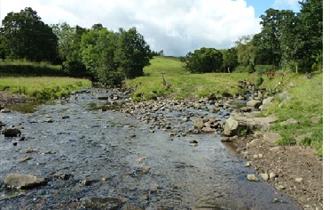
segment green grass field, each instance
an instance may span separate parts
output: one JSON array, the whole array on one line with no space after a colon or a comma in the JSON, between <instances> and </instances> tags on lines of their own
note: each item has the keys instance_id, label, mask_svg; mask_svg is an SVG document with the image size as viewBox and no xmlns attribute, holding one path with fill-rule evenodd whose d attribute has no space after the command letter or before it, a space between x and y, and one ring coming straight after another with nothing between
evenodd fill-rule
<instances>
[{"instance_id":1,"label":"green grass field","mask_svg":"<svg viewBox=\"0 0 330 210\"><path fill-rule=\"evenodd\" d=\"M58 98L67 95L71 92L79 89L91 87L91 81L84 79L80 79L65 77L17 77L10 76L6 77L0 77L0 90L7 91L17 94L23 94L28 96L33 97L39 100L49 100Z\"/></svg>"},{"instance_id":2,"label":"green grass field","mask_svg":"<svg viewBox=\"0 0 330 210\"><path fill-rule=\"evenodd\" d=\"M256 75L245 73L230 74L224 73L190 74L184 67L182 62L174 58L156 57L151 60L151 65L144 68L145 76L136 78L136 79L126 81L127 86L136 89L133 98L136 100L147 100L152 99L158 96L169 96L180 99L189 97L196 98L207 96L211 93L221 95L226 92L227 93L234 94L239 92L237 85L237 81L243 79L256 80ZM162 72L164 75L166 82L170 84L169 89L163 85Z\"/></svg>"},{"instance_id":3,"label":"green grass field","mask_svg":"<svg viewBox=\"0 0 330 210\"><path fill-rule=\"evenodd\" d=\"M279 123L274 124L273 130L278 132L283 138L278 142L283 145L298 144L312 146L316 149L318 155L322 155L323 122L322 121L323 110L322 101L322 73L315 74L311 79L307 79L305 75L290 73L286 73L285 78L277 77L271 80L264 77L264 82L261 87L264 87L269 90L278 89L282 92L286 92L288 100L282 102L281 97L276 97L275 101L269 109L262 114L266 115L275 114L279 119ZM258 79L258 74L238 73L219 73L197 74L191 74L184 69L183 64L178 59L162 57L156 57L151 60L151 65L145 68L145 76L126 81L126 85L136 89L132 96L136 100L147 100L152 99L158 96L167 96L181 99L189 97L196 98L210 95L212 93L221 95L225 92L233 94L240 92L237 86L237 81L246 79L254 82ZM281 126L280 122L284 121L291 118L296 120L300 123L293 125ZM170 84L170 88L165 87L162 82L162 73L164 73L166 81ZM283 84L279 86L279 81Z\"/></svg>"}]
</instances>

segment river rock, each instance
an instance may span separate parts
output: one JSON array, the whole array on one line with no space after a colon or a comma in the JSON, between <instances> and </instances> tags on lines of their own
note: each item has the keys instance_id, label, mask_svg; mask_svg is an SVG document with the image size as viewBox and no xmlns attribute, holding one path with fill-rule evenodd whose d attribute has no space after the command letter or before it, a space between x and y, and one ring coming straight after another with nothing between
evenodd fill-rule
<instances>
[{"instance_id":1,"label":"river rock","mask_svg":"<svg viewBox=\"0 0 330 210\"><path fill-rule=\"evenodd\" d=\"M32 175L26 175L15 173L14 173L6 176L4 180L5 185L9 188L24 189L29 189L46 184L47 183L45 179L43 178Z\"/></svg>"},{"instance_id":2,"label":"river rock","mask_svg":"<svg viewBox=\"0 0 330 210\"><path fill-rule=\"evenodd\" d=\"M274 179L276 176L277 175L273 172L270 172L269 175L269 179Z\"/></svg>"},{"instance_id":3,"label":"river rock","mask_svg":"<svg viewBox=\"0 0 330 210\"><path fill-rule=\"evenodd\" d=\"M252 100L248 101L246 105L248 106L246 107L257 108L261 105L261 101L257 100Z\"/></svg>"},{"instance_id":4,"label":"river rock","mask_svg":"<svg viewBox=\"0 0 330 210\"><path fill-rule=\"evenodd\" d=\"M262 101L262 105L260 107L261 110L264 110L268 108L271 104L274 98L275 97L269 97L267 98Z\"/></svg>"},{"instance_id":5,"label":"river rock","mask_svg":"<svg viewBox=\"0 0 330 210\"><path fill-rule=\"evenodd\" d=\"M108 100L109 97L107 96L103 96L101 95L96 97L98 98L96 99L101 100Z\"/></svg>"},{"instance_id":6,"label":"river rock","mask_svg":"<svg viewBox=\"0 0 330 210\"><path fill-rule=\"evenodd\" d=\"M0 123L0 129L1 131L2 127L6 126L5 125L1 120Z\"/></svg>"},{"instance_id":7,"label":"river rock","mask_svg":"<svg viewBox=\"0 0 330 210\"><path fill-rule=\"evenodd\" d=\"M0 112L3 113L8 113L12 112L8 109L4 108L3 110L2 108Z\"/></svg>"},{"instance_id":8,"label":"river rock","mask_svg":"<svg viewBox=\"0 0 330 210\"><path fill-rule=\"evenodd\" d=\"M298 124L298 121L292 118L289 119L280 123L281 126L285 126Z\"/></svg>"},{"instance_id":9,"label":"river rock","mask_svg":"<svg viewBox=\"0 0 330 210\"><path fill-rule=\"evenodd\" d=\"M251 112L252 111L251 107L242 107L240 110L240 111L245 112Z\"/></svg>"},{"instance_id":10,"label":"river rock","mask_svg":"<svg viewBox=\"0 0 330 210\"><path fill-rule=\"evenodd\" d=\"M111 209L109 210L119 209L123 206L125 202L122 199L110 197L89 197L81 199L80 208L87 209Z\"/></svg>"},{"instance_id":11,"label":"river rock","mask_svg":"<svg viewBox=\"0 0 330 210\"><path fill-rule=\"evenodd\" d=\"M27 157L24 157L20 159L19 158L19 163L22 163L32 159L33 158L29 156L25 156Z\"/></svg>"},{"instance_id":12,"label":"river rock","mask_svg":"<svg viewBox=\"0 0 330 210\"><path fill-rule=\"evenodd\" d=\"M202 118L197 118L193 120L194 129L195 128L197 129L200 130L204 127L204 123Z\"/></svg>"},{"instance_id":13,"label":"river rock","mask_svg":"<svg viewBox=\"0 0 330 210\"><path fill-rule=\"evenodd\" d=\"M245 163L245 167L250 167L251 166L251 162L249 161Z\"/></svg>"},{"instance_id":14,"label":"river rock","mask_svg":"<svg viewBox=\"0 0 330 210\"><path fill-rule=\"evenodd\" d=\"M297 178L295 178L295 182L300 183L303 181L303 178L299 177Z\"/></svg>"},{"instance_id":15,"label":"river rock","mask_svg":"<svg viewBox=\"0 0 330 210\"><path fill-rule=\"evenodd\" d=\"M2 133L5 137L16 137L21 136L21 131L19 129L15 128L7 128L3 130Z\"/></svg>"},{"instance_id":16,"label":"river rock","mask_svg":"<svg viewBox=\"0 0 330 210\"><path fill-rule=\"evenodd\" d=\"M238 120L237 122L233 117L231 117L227 119L225 123L224 128L223 134L226 136L230 136L234 135L237 130L239 126Z\"/></svg>"},{"instance_id":17,"label":"river rock","mask_svg":"<svg viewBox=\"0 0 330 210\"><path fill-rule=\"evenodd\" d=\"M268 181L269 177L270 176L266 173L261 173L260 176L264 181Z\"/></svg>"},{"instance_id":18,"label":"river rock","mask_svg":"<svg viewBox=\"0 0 330 210\"><path fill-rule=\"evenodd\" d=\"M248 174L247 176L247 180L256 182L259 181L255 174Z\"/></svg>"},{"instance_id":19,"label":"river rock","mask_svg":"<svg viewBox=\"0 0 330 210\"><path fill-rule=\"evenodd\" d=\"M216 130L210 127L203 127L202 130L204 133L214 133Z\"/></svg>"}]
</instances>

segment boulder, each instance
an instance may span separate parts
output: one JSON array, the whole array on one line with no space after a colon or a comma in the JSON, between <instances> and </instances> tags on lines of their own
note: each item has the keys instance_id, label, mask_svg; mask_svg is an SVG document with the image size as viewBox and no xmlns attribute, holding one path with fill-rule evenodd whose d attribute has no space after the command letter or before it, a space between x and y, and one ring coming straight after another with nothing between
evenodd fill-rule
<instances>
[{"instance_id":1,"label":"boulder","mask_svg":"<svg viewBox=\"0 0 330 210\"><path fill-rule=\"evenodd\" d=\"M274 98L275 97L269 97L265 99L262 101L262 106L260 106L260 109L263 110L267 109L271 104Z\"/></svg>"},{"instance_id":2,"label":"boulder","mask_svg":"<svg viewBox=\"0 0 330 210\"><path fill-rule=\"evenodd\" d=\"M16 137L21 136L21 131L19 129L15 128L7 128L3 130L2 133L5 137Z\"/></svg>"},{"instance_id":3,"label":"boulder","mask_svg":"<svg viewBox=\"0 0 330 210\"><path fill-rule=\"evenodd\" d=\"M200 130L204 127L204 123L202 118L198 118L193 120L193 124L194 128Z\"/></svg>"},{"instance_id":4,"label":"boulder","mask_svg":"<svg viewBox=\"0 0 330 210\"><path fill-rule=\"evenodd\" d=\"M223 134L226 136L232 136L237 132L239 125L238 121L237 121L232 117L231 117L227 119L225 123L224 128Z\"/></svg>"},{"instance_id":5,"label":"boulder","mask_svg":"<svg viewBox=\"0 0 330 210\"><path fill-rule=\"evenodd\" d=\"M4 180L5 185L9 188L24 189L29 189L43 185L44 185L48 182L43 178L32 175L27 175L15 173L13 173L8 175L7 175Z\"/></svg>"},{"instance_id":6,"label":"boulder","mask_svg":"<svg viewBox=\"0 0 330 210\"><path fill-rule=\"evenodd\" d=\"M259 108L260 104L261 106L261 101L257 100L253 100L255 99L248 101L246 105L247 105L247 107L255 108Z\"/></svg>"}]
</instances>

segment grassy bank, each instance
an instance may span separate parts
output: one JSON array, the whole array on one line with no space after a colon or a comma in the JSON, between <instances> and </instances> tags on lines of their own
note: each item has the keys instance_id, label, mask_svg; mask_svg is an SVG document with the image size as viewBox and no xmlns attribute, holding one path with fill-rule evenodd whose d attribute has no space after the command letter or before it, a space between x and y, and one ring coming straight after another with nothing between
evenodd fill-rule
<instances>
[{"instance_id":1,"label":"grassy bank","mask_svg":"<svg viewBox=\"0 0 330 210\"><path fill-rule=\"evenodd\" d=\"M277 95L274 102L264 114L265 115L275 114L279 119L272 129L280 134L282 138L278 143L284 145L297 144L310 146L314 147L320 156L322 153L322 142L323 128L322 115L323 111L322 100L322 73L315 74L310 80L306 76L300 74L286 73L284 77L278 76L271 80L264 76L264 82L261 87L271 90L279 90L282 94ZM235 94L239 92L237 84L238 80L249 80L254 82L258 79L258 74L238 73L219 73L197 74L191 74L184 69L183 64L178 59L172 58L157 57L151 60L151 65L145 68L145 76L126 81L126 85L136 89L133 95L135 100L145 100L152 99L158 96L168 96L178 98L182 98L193 97L197 98L210 95L212 93L219 95L226 93ZM279 123L289 119L293 119L299 122L289 125L284 126ZM164 73L165 79L169 87L163 85L162 73Z\"/></svg>"},{"instance_id":2,"label":"grassy bank","mask_svg":"<svg viewBox=\"0 0 330 210\"><path fill-rule=\"evenodd\" d=\"M72 78L66 77L12 77L0 77L0 90L7 91L18 94L23 94L35 98L39 100L47 100L56 99L67 95L71 92L79 89L91 87L91 83L89 80Z\"/></svg>"},{"instance_id":3,"label":"grassy bank","mask_svg":"<svg viewBox=\"0 0 330 210\"><path fill-rule=\"evenodd\" d=\"M287 76L282 87L282 94L277 95L273 104L264 114L274 114L279 118L279 122L274 125L273 129L279 133L282 138L279 143L284 145L293 144L307 145L314 147L319 155L322 155L323 133L323 87L322 83L323 77L321 73L314 75L311 79L307 79L304 75L300 75L292 74ZM293 119L297 121L297 123L286 125L279 123L289 119ZM279 81L275 80L267 83L268 86L273 86Z\"/></svg>"},{"instance_id":4,"label":"grassy bank","mask_svg":"<svg viewBox=\"0 0 330 210\"><path fill-rule=\"evenodd\" d=\"M221 73L193 74L189 73L184 67L182 62L174 58L156 57L151 60L151 65L144 68L145 76L130 80L126 82L127 86L130 87L135 88L136 90L133 96L135 100L147 100L152 99L158 96L169 96L177 98L198 97L208 96L211 92L220 95L226 93L235 94L239 92L236 81L244 79L254 80L256 76L246 73L239 73L235 74ZM163 83L162 73L164 73L165 80L168 85L166 87Z\"/></svg>"}]
</instances>

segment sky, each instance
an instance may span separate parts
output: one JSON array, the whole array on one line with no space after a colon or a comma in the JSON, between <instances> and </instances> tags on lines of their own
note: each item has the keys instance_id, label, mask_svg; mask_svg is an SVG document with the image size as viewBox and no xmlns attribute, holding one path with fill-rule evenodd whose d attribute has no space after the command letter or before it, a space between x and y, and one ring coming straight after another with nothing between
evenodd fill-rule
<instances>
[{"instance_id":1,"label":"sky","mask_svg":"<svg viewBox=\"0 0 330 210\"><path fill-rule=\"evenodd\" d=\"M227 48L233 46L236 40L245 35L257 34L260 30L259 17L268 8L299 10L298 0L142 0L43 0L0 0L1 20L10 11L18 12L26 7L32 7L46 24L54 24L62 22L66 22L72 25L78 25L89 28L96 23L100 23L111 30L116 31L121 27L127 29L131 27L136 27L143 36L152 49L157 51L162 50L168 55L181 56L201 47Z\"/></svg>"}]
</instances>

